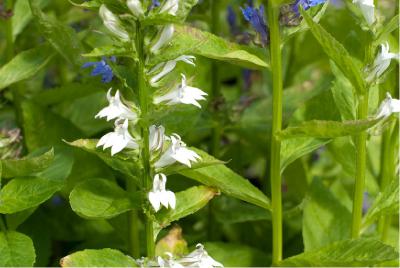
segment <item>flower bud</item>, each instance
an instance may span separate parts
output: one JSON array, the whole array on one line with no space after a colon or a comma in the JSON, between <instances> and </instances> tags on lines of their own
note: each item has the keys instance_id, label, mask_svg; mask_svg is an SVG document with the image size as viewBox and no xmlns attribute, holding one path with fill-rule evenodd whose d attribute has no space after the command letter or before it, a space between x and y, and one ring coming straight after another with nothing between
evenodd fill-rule
<instances>
[{"instance_id":1,"label":"flower bud","mask_svg":"<svg viewBox=\"0 0 400 268\"><path fill-rule=\"evenodd\" d=\"M174 25L172 24L167 24L163 29L157 42L151 47L150 51L153 53L157 51L163 46L170 41L173 36L174 32Z\"/></svg>"},{"instance_id":2,"label":"flower bud","mask_svg":"<svg viewBox=\"0 0 400 268\"><path fill-rule=\"evenodd\" d=\"M179 5L179 1L177 0L167 0L167 1L163 6L160 11L160 13L168 12L168 14L175 16L178 10Z\"/></svg>"},{"instance_id":3,"label":"flower bud","mask_svg":"<svg viewBox=\"0 0 400 268\"><path fill-rule=\"evenodd\" d=\"M103 4L100 6L99 13L100 17L101 17L106 28L119 38L123 40L129 40L129 34L121 27L121 23L118 17L114 14Z\"/></svg>"},{"instance_id":4,"label":"flower bud","mask_svg":"<svg viewBox=\"0 0 400 268\"><path fill-rule=\"evenodd\" d=\"M132 13L136 18L142 18L144 16L144 12L141 1L139 0L127 0L127 5L130 10Z\"/></svg>"}]
</instances>

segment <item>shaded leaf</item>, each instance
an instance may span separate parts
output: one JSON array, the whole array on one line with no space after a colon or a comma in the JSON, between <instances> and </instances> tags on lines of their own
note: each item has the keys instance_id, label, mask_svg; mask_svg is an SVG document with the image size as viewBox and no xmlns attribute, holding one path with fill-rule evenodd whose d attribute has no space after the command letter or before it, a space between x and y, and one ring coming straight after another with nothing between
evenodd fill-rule
<instances>
[{"instance_id":1,"label":"shaded leaf","mask_svg":"<svg viewBox=\"0 0 400 268\"><path fill-rule=\"evenodd\" d=\"M31 10L29 5L29 1L23 0L16 0L15 3L13 10L13 15L11 19L12 21L13 39L15 40L18 35L20 34L33 18ZM42 8L46 6L49 2L49 0L38 0L38 5Z\"/></svg>"},{"instance_id":2,"label":"shaded leaf","mask_svg":"<svg viewBox=\"0 0 400 268\"><path fill-rule=\"evenodd\" d=\"M61 259L60 262L61 267L137 267L135 260L129 256L125 255L119 251L114 249L87 249L82 251L76 252Z\"/></svg>"},{"instance_id":3,"label":"shaded leaf","mask_svg":"<svg viewBox=\"0 0 400 268\"><path fill-rule=\"evenodd\" d=\"M6 232L0 232L0 266L5 267L31 267L35 262L36 255L32 240L27 236L21 233L13 231L8 231Z\"/></svg>"}]
</instances>

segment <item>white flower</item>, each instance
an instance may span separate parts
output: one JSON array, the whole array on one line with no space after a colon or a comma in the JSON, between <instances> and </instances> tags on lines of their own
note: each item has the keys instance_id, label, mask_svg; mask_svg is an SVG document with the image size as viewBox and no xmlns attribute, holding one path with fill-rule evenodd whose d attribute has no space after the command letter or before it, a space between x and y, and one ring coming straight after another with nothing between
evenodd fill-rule
<instances>
[{"instance_id":1,"label":"white flower","mask_svg":"<svg viewBox=\"0 0 400 268\"><path fill-rule=\"evenodd\" d=\"M198 244L197 243L196 248L193 252L179 260L179 263L183 264L185 268L186 267L192 267L207 268L220 267L224 267L222 264L216 261L211 257L210 257L202 244Z\"/></svg>"},{"instance_id":2,"label":"white flower","mask_svg":"<svg viewBox=\"0 0 400 268\"><path fill-rule=\"evenodd\" d=\"M167 260L165 260L159 256L157 259L157 260L159 267L179 268L184 268L184 266L183 266L174 260L172 254L168 252L164 253L170 258Z\"/></svg>"},{"instance_id":3,"label":"white flower","mask_svg":"<svg viewBox=\"0 0 400 268\"><path fill-rule=\"evenodd\" d=\"M107 93L107 98L109 102L109 105L101 110L95 117L96 118L101 118L106 117L108 122L109 121L117 118L122 119L128 119L133 121L137 119L138 117L136 113L130 109L125 105L123 103L121 100L119 90L116 91L115 96L111 96L111 92L112 88L110 88Z\"/></svg>"},{"instance_id":4,"label":"white flower","mask_svg":"<svg viewBox=\"0 0 400 268\"><path fill-rule=\"evenodd\" d=\"M194 56L187 55L183 55L175 59L161 63L157 65L151 70L150 70L149 74L151 74L157 71L162 68L161 72L160 72L154 76L150 79L150 84L153 86L162 78L169 73L175 68L178 61L182 61L193 66L195 66L194 62L195 58Z\"/></svg>"},{"instance_id":5,"label":"white flower","mask_svg":"<svg viewBox=\"0 0 400 268\"><path fill-rule=\"evenodd\" d=\"M139 147L135 140L130 134L128 130L128 120L126 119L121 125L118 119L115 123L115 128L113 132L108 133L101 138L97 143L96 147L103 146L103 150L107 149L107 148L111 147L111 155L115 155L121 151L125 148L136 149Z\"/></svg>"},{"instance_id":6,"label":"white flower","mask_svg":"<svg viewBox=\"0 0 400 268\"><path fill-rule=\"evenodd\" d=\"M176 201L175 194L171 191L167 191L166 188L166 184L167 178L164 174L160 173L161 174L156 174L154 177L153 185L153 189L148 195L149 200L151 204L156 212L160 210L161 206L162 205L167 208L171 207L169 208L175 209Z\"/></svg>"},{"instance_id":7,"label":"white flower","mask_svg":"<svg viewBox=\"0 0 400 268\"><path fill-rule=\"evenodd\" d=\"M353 3L357 4L361 10L366 21L367 21L368 25L372 25L375 21L374 8L375 10L374 1L375 0L353 0Z\"/></svg>"},{"instance_id":8,"label":"white flower","mask_svg":"<svg viewBox=\"0 0 400 268\"><path fill-rule=\"evenodd\" d=\"M127 0L127 5L130 10L132 13L136 18L140 18L144 16L144 12L141 1L139 0Z\"/></svg>"},{"instance_id":9,"label":"white flower","mask_svg":"<svg viewBox=\"0 0 400 268\"><path fill-rule=\"evenodd\" d=\"M181 103L184 104L191 104L201 109L201 105L198 102L198 100L205 100L204 96L209 95L198 88L187 86L186 79L185 75L181 74L182 78L181 84L171 91L164 95L160 96L155 96L153 102L154 104L158 104L165 101L167 105L173 105Z\"/></svg>"},{"instance_id":10,"label":"white flower","mask_svg":"<svg viewBox=\"0 0 400 268\"><path fill-rule=\"evenodd\" d=\"M149 147L150 151L157 151L162 149L164 144L165 139L166 140L169 140L169 137L166 137L164 133L165 133L165 129L162 125L158 126L152 125L149 129Z\"/></svg>"},{"instance_id":11,"label":"white flower","mask_svg":"<svg viewBox=\"0 0 400 268\"><path fill-rule=\"evenodd\" d=\"M383 100L375 116L376 119L385 118L389 117L392 113L399 113L400 111L400 100L396 99L392 99L391 95L388 93L386 93L387 96L385 100Z\"/></svg>"},{"instance_id":12,"label":"white flower","mask_svg":"<svg viewBox=\"0 0 400 268\"><path fill-rule=\"evenodd\" d=\"M163 46L170 41L173 36L174 32L174 25L172 24L167 24L162 30L159 38L157 42L151 47L150 51L153 53L154 53L160 49Z\"/></svg>"},{"instance_id":13,"label":"white flower","mask_svg":"<svg viewBox=\"0 0 400 268\"><path fill-rule=\"evenodd\" d=\"M168 12L168 14L175 16L176 16L176 12L178 11L179 5L179 1L177 0L167 0L165 4L163 6L160 11L160 13Z\"/></svg>"},{"instance_id":14,"label":"white flower","mask_svg":"<svg viewBox=\"0 0 400 268\"><path fill-rule=\"evenodd\" d=\"M102 19L104 24L108 30L109 30L118 37L123 40L129 40L129 34L121 27L121 23L118 17L114 14L103 4L102 3L99 10L99 14Z\"/></svg>"},{"instance_id":15,"label":"white flower","mask_svg":"<svg viewBox=\"0 0 400 268\"><path fill-rule=\"evenodd\" d=\"M372 80L381 76L386 70L389 66L391 61L391 59L398 59L399 55L400 54L390 53L389 50L389 45L386 41L386 43L380 45L381 49L381 50L374 61L374 63L371 71L368 77L367 76L367 81L371 82Z\"/></svg>"},{"instance_id":16,"label":"white flower","mask_svg":"<svg viewBox=\"0 0 400 268\"><path fill-rule=\"evenodd\" d=\"M172 164L176 162L179 162L191 168L191 162L197 162L197 160L202 158L198 154L191 150L187 149L185 143L182 142L180 136L175 134L170 137L171 143L169 147L166 151L155 164L154 164L156 168L161 168Z\"/></svg>"}]
</instances>

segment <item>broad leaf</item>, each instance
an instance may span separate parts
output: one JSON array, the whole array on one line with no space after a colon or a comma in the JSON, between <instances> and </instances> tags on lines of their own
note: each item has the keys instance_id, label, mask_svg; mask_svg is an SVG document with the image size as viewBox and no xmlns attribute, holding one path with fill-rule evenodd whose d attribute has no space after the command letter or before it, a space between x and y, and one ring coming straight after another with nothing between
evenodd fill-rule
<instances>
[{"instance_id":1,"label":"broad leaf","mask_svg":"<svg viewBox=\"0 0 400 268\"><path fill-rule=\"evenodd\" d=\"M33 18L29 4L29 1L23 0L16 0L15 3L13 10L13 15L11 19L12 21L13 39L15 40L18 35L20 34ZM42 8L46 6L49 2L49 0L38 0L38 5Z\"/></svg>"},{"instance_id":2,"label":"broad leaf","mask_svg":"<svg viewBox=\"0 0 400 268\"><path fill-rule=\"evenodd\" d=\"M0 232L0 266L5 267L32 267L35 262L36 255L32 240L24 234L18 232L12 231L8 231L6 232Z\"/></svg>"},{"instance_id":3,"label":"broad leaf","mask_svg":"<svg viewBox=\"0 0 400 268\"><path fill-rule=\"evenodd\" d=\"M341 241L332 244L314 251L303 253L286 259L279 263L280 266L291 267L335 267L370 266L374 266L389 261L398 260L399 254L395 249L377 240L361 238L361 239Z\"/></svg>"},{"instance_id":4,"label":"broad leaf","mask_svg":"<svg viewBox=\"0 0 400 268\"><path fill-rule=\"evenodd\" d=\"M82 251L76 252L61 259L60 262L61 267L137 267L136 263L134 259L124 254L117 250L111 249L87 249Z\"/></svg>"},{"instance_id":5,"label":"broad leaf","mask_svg":"<svg viewBox=\"0 0 400 268\"><path fill-rule=\"evenodd\" d=\"M198 0L178 0L178 9L176 13L176 16L171 15L166 12L165 12L161 14L159 13L159 9L155 9L142 21L143 25L155 25L159 24L163 25L168 23L183 22L189 14L192 8L197 4Z\"/></svg>"},{"instance_id":6,"label":"broad leaf","mask_svg":"<svg viewBox=\"0 0 400 268\"><path fill-rule=\"evenodd\" d=\"M43 45L32 49L24 51L15 56L12 60L0 68L0 91L5 88L13 84L29 78L35 75L39 71L47 65L54 55L51 49L48 45Z\"/></svg>"},{"instance_id":7,"label":"broad leaf","mask_svg":"<svg viewBox=\"0 0 400 268\"><path fill-rule=\"evenodd\" d=\"M313 20L308 13L301 9L301 13L310 28L311 31L316 39L320 44L330 59L332 59L351 82L355 88L358 93L363 94L366 90L365 80L363 79L363 75L361 71L362 67L357 64L355 59L351 57L348 52L341 43L340 43L330 34L321 26L315 22Z\"/></svg>"},{"instance_id":8,"label":"broad leaf","mask_svg":"<svg viewBox=\"0 0 400 268\"><path fill-rule=\"evenodd\" d=\"M76 186L72 191L70 195L70 203L73 210L75 212L82 217L92 219L108 219L135 208L140 207L140 200L134 196L129 196L129 194L114 182L104 179L88 179Z\"/></svg>"}]
</instances>

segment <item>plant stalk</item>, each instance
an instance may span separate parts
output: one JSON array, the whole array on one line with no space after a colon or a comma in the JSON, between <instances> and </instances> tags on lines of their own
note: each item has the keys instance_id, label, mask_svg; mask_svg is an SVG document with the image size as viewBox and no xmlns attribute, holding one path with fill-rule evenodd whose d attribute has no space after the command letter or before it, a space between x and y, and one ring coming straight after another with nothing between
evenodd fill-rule
<instances>
[{"instance_id":1,"label":"plant stalk","mask_svg":"<svg viewBox=\"0 0 400 268\"><path fill-rule=\"evenodd\" d=\"M353 202L352 223L352 238L358 238L360 234L361 225L362 221L362 212L364 189L365 184L366 164L367 159L366 154L367 132L363 130L356 138L356 174L355 181ZM358 104L357 119L360 120L366 119L368 115L368 93L358 96Z\"/></svg>"},{"instance_id":2,"label":"plant stalk","mask_svg":"<svg viewBox=\"0 0 400 268\"><path fill-rule=\"evenodd\" d=\"M148 113L148 91L147 84L145 78L145 69L144 64L145 60L144 51L144 37L143 30L139 21L136 26L136 49L138 56L138 81L139 101L141 113L141 136L143 141L141 153L141 157L143 166L143 171L142 186L144 191L147 192L150 190L152 181L151 178L150 155L149 144L149 136ZM147 257L153 258L155 253L155 246L153 224L153 220L149 217L146 216L145 228L146 230L146 241Z\"/></svg>"},{"instance_id":3,"label":"plant stalk","mask_svg":"<svg viewBox=\"0 0 400 268\"><path fill-rule=\"evenodd\" d=\"M138 211L136 210L132 210L127 213L128 226L129 246L129 252L131 256L137 259L141 256L140 253L140 241L139 236L140 238L139 224L139 220ZM127 182L127 189L129 194L134 194L136 187L133 182L131 178L126 178Z\"/></svg>"},{"instance_id":4,"label":"plant stalk","mask_svg":"<svg viewBox=\"0 0 400 268\"><path fill-rule=\"evenodd\" d=\"M279 14L280 10L278 5L274 5L272 1L268 1L268 15L270 31L270 48L273 90L273 116L272 125L271 148L271 164L270 168L271 190L272 221L273 233L273 247L272 264L277 265L282 259L282 203L281 182L280 159L280 150L281 144L276 135L282 130L282 96L283 90L281 41L279 25Z\"/></svg>"}]
</instances>

